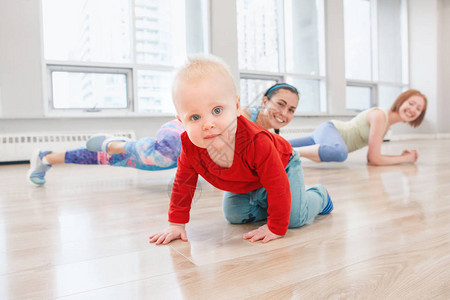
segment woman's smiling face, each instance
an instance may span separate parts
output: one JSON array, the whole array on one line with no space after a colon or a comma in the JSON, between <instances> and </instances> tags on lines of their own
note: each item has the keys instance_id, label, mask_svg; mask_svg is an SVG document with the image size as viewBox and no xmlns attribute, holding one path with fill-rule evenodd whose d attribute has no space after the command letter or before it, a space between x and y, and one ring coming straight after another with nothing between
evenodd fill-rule
<instances>
[{"instance_id":1,"label":"woman's smiling face","mask_svg":"<svg viewBox=\"0 0 450 300\"><path fill-rule=\"evenodd\" d=\"M298 105L299 99L298 95L287 89L279 88L273 96L269 99L268 97L264 97L263 101L264 115L266 115L270 126L275 129L278 129L282 127L287 125L292 119L294 115L296 109Z\"/></svg>"},{"instance_id":2,"label":"woman's smiling face","mask_svg":"<svg viewBox=\"0 0 450 300\"><path fill-rule=\"evenodd\" d=\"M419 117L423 110L425 106L425 101L422 96L416 95L410 96L407 100L402 103L399 109L399 114L401 118L404 122L411 122L415 120Z\"/></svg>"}]
</instances>

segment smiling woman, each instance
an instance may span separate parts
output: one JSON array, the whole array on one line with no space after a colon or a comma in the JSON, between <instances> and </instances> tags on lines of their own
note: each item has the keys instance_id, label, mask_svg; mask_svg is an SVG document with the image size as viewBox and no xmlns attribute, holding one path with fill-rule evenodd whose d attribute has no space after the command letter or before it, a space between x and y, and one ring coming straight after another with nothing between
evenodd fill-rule
<instances>
[{"instance_id":1,"label":"smiling woman","mask_svg":"<svg viewBox=\"0 0 450 300\"><path fill-rule=\"evenodd\" d=\"M373 108L363 111L348 122L333 120L322 124L314 131L313 135L290 140L290 142L302 156L317 162L329 162L333 161L340 162L345 161L349 153L368 145L368 150L367 159L369 164L376 165L391 165L405 163L414 163L418 158L418 152L414 149L408 149L403 151L401 155L381 155L381 146L383 139L391 125L401 122L407 123L413 127L419 126L422 122L426 113L427 103L427 97L417 90L410 89L400 94L389 110L378 108Z\"/></svg>"},{"instance_id":2,"label":"smiling woman","mask_svg":"<svg viewBox=\"0 0 450 300\"><path fill-rule=\"evenodd\" d=\"M262 106L260 107L245 108L241 110L242 115L261 126L267 129L274 129L277 134L280 128L286 126L292 120L299 101L299 93L295 87L286 83L277 83L271 87L266 91L262 100Z\"/></svg>"}]
</instances>

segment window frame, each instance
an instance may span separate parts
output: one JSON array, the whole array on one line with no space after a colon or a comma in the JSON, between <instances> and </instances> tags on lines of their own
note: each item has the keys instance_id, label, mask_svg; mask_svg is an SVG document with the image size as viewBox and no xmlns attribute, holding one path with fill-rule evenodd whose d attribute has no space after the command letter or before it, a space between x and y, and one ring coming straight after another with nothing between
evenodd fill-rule
<instances>
[{"instance_id":1,"label":"window frame","mask_svg":"<svg viewBox=\"0 0 450 300\"><path fill-rule=\"evenodd\" d=\"M370 98L370 107L374 107L376 103L375 99L378 99L378 85L367 81L359 81L354 80L350 81L347 81L346 88L349 87L356 87L369 88L371 89ZM347 111L349 111L357 113L361 112L363 110L351 109L346 108ZM347 103L347 98L346 101Z\"/></svg>"},{"instance_id":2,"label":"window frame","mask_svg":"<svg viewBox=\"0 0 450 300\"><path fill-rule=\"evenodd\" d=\"M271 80L276 82L277 83L283 82L283 77L282 75L270 74L256 74L249 72L242 72L244 73L240 73L240 80L264 80L268 81ZM245 107L251 107L251 102L248 102L249 99L247 99L247 102ZM262 99L261 97L261 101L260 105L262 105ZM261 91L262 94L265 91ZM241 106L242 104L242 98L241 100Z\"/></svg>"},{"instance_id":3,"label":"window frame","mask_svg":"<svg viewBox=\"0 0 450 300\"><path fill-rule=\"evenodd\" d=\"M78 64L65 64L49 63L46 65L48 85L47 83L48 103L48 107L53 111L59 112L66 111L82 113L86 112L119 111L123 111L128 112L133 111L133 101L132 101L134 93L132 88L133 82L132 76L133 70L130 68L109 66L111 67L101 67L97 65L93 66L82 66ZM89 108L54 108L53 79L53 72L83 73L104 74L121 74L125 75L126 81L126 108L95 108L97 107Z\"/></svg>"}]
</instances>

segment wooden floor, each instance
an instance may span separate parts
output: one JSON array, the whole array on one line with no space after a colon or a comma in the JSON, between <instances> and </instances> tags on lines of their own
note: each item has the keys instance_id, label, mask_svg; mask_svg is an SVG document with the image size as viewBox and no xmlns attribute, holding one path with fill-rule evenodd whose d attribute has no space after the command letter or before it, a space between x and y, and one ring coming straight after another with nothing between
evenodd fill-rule
<instances>
[{"instance_id":1,"label":"wooden floor","mask_svg":"<svg viewBox=\"0 0 450 300\"><path fill-rule=\"evenodd\" d=\"M63 299L290 299L450 299L450 140L433 140L393 142L383 144L383 153L400 153L403 148L418 148L421 156L416 164L385 167L370 167L365 164L365 149L352 153L345 163L316 164L310 161L303 161L306 184L322 183L327 187L336 207L331 215L317 217L312 225L289 231L284 238L266 244L245 242L241 235L258 225L228 225L221 210L221 192L201 181L201 190L193 206L191 221L187 227L189 242L176 241L167 246L157 246L148 243L148 236L167 226L168 186L176 171L147 172L131 169L100 166L61 165L53 167L47 176L47 184L40 188L29 185L25 177L28 165L0 166L0 299L46 299L59 297Z\"/></svg>"}]
</instances>

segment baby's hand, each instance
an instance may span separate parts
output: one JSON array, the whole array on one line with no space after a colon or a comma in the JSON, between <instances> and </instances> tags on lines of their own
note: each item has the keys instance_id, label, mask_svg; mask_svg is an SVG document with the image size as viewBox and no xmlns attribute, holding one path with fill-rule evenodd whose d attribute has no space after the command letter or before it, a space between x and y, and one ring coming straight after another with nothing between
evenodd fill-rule
<instances>
[{"instance_id":1,"label":"baby's hand","mask_svg":"<svg viewBox=\"0 0 450 300\"><path fill-rule=\"evenodd\" d=\"M162 244L167 244L176 239L182 239L183 241L187 241L187 235L185 229L185 224L175 224L171 223L167 229L162 232L155 234L150 236L150 243L154 243L154 241L157 245Z\"/></svg>"},{"instance_id":2,"label":"baby's hand","mask_svg":"<svg viewBox=\"0 0 450 300\"><path fill-rule=\"evenodd\" d=\"M250 241L250 242L254 242L262 239L262 243L266 243L272 240L274 240L283 237L280 235L278 235L271 232L268 227L267 224L265 224L257 229L249 232L243 235L243 238Z\"/></svg>"}]
</instances>

